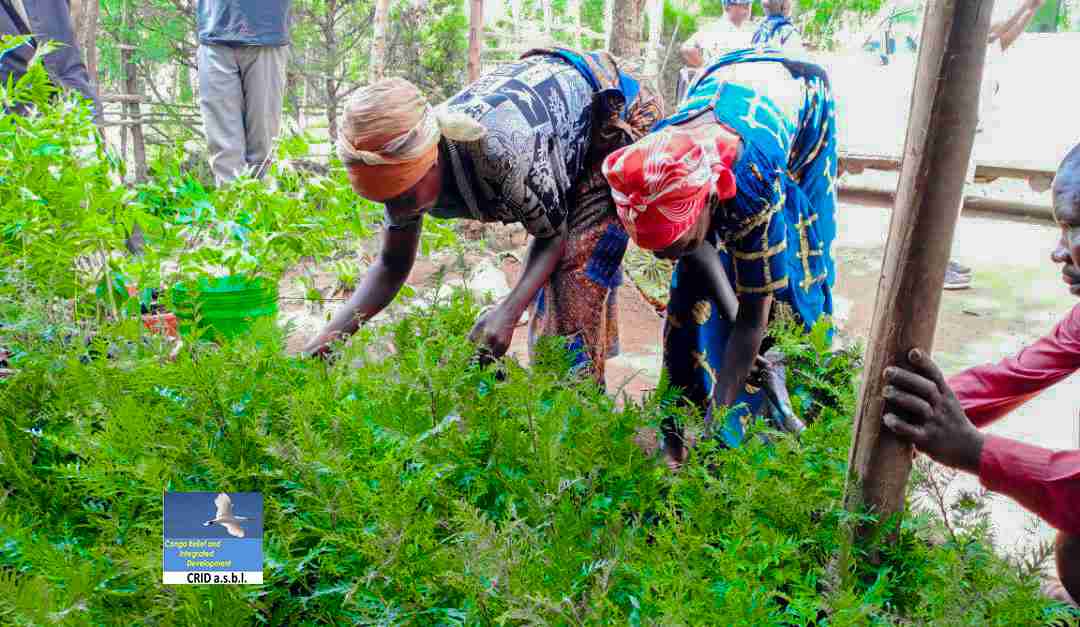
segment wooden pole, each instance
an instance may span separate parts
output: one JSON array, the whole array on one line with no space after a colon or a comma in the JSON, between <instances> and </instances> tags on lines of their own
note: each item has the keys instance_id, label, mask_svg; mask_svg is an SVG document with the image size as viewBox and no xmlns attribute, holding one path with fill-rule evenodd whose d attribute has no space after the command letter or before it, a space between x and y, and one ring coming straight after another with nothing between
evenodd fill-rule
<instances>
[{"instance_id":1,"label":"wooden pole","mask_svg":"<svg viewBox=\"0 0 1080 627\"><path fill-rule=\"evenodd\" d=\"M936 0L928 3L921 39L903 161L878 290L849 463L852 480L846 500L849 509L869 508L883 521L889 516L902 511L912 460L912 448L898 440L883 424L882 375L887 366L906 363L906 353L914 347L929 351L933 344L945 271L958 218L966 172L974 141L980 87L993 2L978 0Z\"/></svg>"},{"instance_id":2,"label":"wooden pole","mask_svg":"<svg viewBox=\"0 0 1080 627\"><path fill-rule=\"evenodd\" d=\"M132 0L125 0L123 7L124 38L127 43L120 46L126 90L129 95L140 95L137 73L137 68L134 58L135 49L133 31L134 26L133 5ZM147 179L147 161L142 124L136 124L131 126L129 130L132 141L133 156L135 163L135 180L141 182ZM140 105L137 101L124 104L126 116L131 119L139 119L141 115Z\"/></svg>"},{"instance_id":3,"label":"wooden pole","mask_svg":"<svg viewBox=\"0 0 1080 627\"><path fill-rule=\"evenodd\" d=\"M385 73L388 17L390 0L376 0L375 7L369 78L369 82L373 83L382 79Z\"/></svg>"},{"instance_id":4,"label":"wooden pole","mask_svg":"<svg viewBox=\"0 0 1080 627\"><path fill-rule=\"evenodd\" d=\"M479 80L481 72L481 53L483 45L483 30L484 26L483 9L483 0L470 0L469 44L467 68L469 83Z\"/></svg>"}]
</instances>

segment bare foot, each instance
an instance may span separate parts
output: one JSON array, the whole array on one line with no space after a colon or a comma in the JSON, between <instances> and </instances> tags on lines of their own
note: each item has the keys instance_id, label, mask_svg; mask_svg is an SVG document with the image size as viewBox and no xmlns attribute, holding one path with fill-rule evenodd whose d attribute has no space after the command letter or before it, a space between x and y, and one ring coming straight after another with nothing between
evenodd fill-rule
<instances>
[{"instance_id":1,"label":"bare foot","mask_svg":"<svg viewBox=\"0 0 1080 627\"><path fill-rule=\"evenodd\" d=\"M677 450L673 450L667 447L664 452L665 462L670 470L674 473L679 471L684 463L686 462L689 456L689 451L685 448L681 447Z\"/></svg>"},{"instance_id":2,"label":"bare foot","mask_svg":"<svg viewBox=\"0 0 1080 627\"><path fill-rule=\"evenodd\" d=\"M685 439L683 433L673 432L663 434L663 450L666 462L669 468L673 472L677 472L687 460L689 456L689 446L693 443Z\"/></svg>"},{"instance_id":3,"label":"bare foot","mask_svg":"<svg viewBox=\"0 0 1080 627\"><path fill-rule=\"evenodd\" d=\"M689 454L688 448L684 446L682 438L675 434L671 434L666 437L661 435L654 428L642 428L637 430L634 440L644 454L651 457L662 451L667 466L673 472L678 471L688 458ZM687 443L692 445L692 437L687 438Z\"/></svg>"}]
</instances>

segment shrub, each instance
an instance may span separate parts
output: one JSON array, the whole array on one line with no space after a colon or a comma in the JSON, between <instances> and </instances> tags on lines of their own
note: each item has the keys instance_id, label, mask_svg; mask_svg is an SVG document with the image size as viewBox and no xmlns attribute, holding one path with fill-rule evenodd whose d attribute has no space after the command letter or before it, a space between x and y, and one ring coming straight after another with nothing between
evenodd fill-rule
<instances>
[{"instance_id":1,"label":"shrub","mask_svg":"<svg viewBox=\"0 0 1080 627\"><path fill-rule=\"evenodd\" d=\"M22 345L21 374L0 384L0 622L46 623L57 617L80 623L152 624L214 620L240 623L580 623L854 624L904 622L1031 624L1062 612L1038 596L1036 582L994 554L983 526L962 529L946 543L930 542L935 523L927 514L907 514L896 543L856 548L851 569L839 565L847 526L857 520L841 504L851 416L824 405L801 441L774 434L772 446L755 442L731 452L703 444L683 471L673 476L635 445L635 430L658 422L672 396L667 391L621 409L592 385L568 379L568 360L557 347L546 343L532 371L507 363L504 379L470 365L471 349L465 338L477 311L470 299L460 293L389 326L364 329L335 366L283 356L280 334L269 326L224 347L197 346L174 363L164 363L155 347L136 344L84 363L60 342L41 339ZM161 492L167 490L261 490L265 497L266 585L206 589L160 586ZM813 390L819 372L792 369L792 387ZM834 393L850 407L852 367ZM815 353L814 342L786 338L777 345ZM873 547L884 552L875 567L860 556Z\"/></svg>"}]
</instances>

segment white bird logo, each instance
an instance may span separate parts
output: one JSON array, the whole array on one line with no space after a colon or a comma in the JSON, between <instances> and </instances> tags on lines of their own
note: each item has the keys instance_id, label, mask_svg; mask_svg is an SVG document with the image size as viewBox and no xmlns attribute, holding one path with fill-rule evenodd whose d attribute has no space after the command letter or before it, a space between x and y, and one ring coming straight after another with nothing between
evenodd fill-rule
<instances>
[{"instance_id":1,"label":"white bird logo","mask_svg":"<svg viewBox=\"0 0 1080 627\"><path fill-rule=\"evenodd\" d=\"M221 493L215 497L214 501L216 508L216 514L214 518L203 523L203 527L208 527L215 523L223 526L229 534L235 537L242 538L246 535L243 528L239 522L250 519L246 517L233 515L233 504L231 498L225 493Z\"/></svg>"}]
</instances>

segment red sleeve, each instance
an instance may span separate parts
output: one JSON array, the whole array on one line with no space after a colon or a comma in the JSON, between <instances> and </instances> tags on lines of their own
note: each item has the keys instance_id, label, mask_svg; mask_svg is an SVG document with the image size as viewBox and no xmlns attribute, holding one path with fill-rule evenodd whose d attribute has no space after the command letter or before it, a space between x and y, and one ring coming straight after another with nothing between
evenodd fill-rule
<instances>
[{"instance_id":1,"label":"red sleeve","mask_svg":"<svg viewBox=\"0 0 1080 627\"><path fill-rule=\"evenodd\" d=\"M1080 450L1055 451L988 434L985 439L980 462L979 476L982 483L987 489L1010 497L1057 529L1072 534L1080 534Z\"/></svg>"},{"instance_id":2,"label":"red sleeve","mask_svg":"<svg viewBox=\"0 0 1080 627\"><path fill-rule=\"evenodd\" d=\"M970 420L979 428L1001 418L1047 388L1064 379L1080 368L1080 305L1077 305L1049 334L1022 350L1016 356L1005 359L998 363L971 368L950 378L948 383L955 393Z\"/></svg>"}]
</instances>

